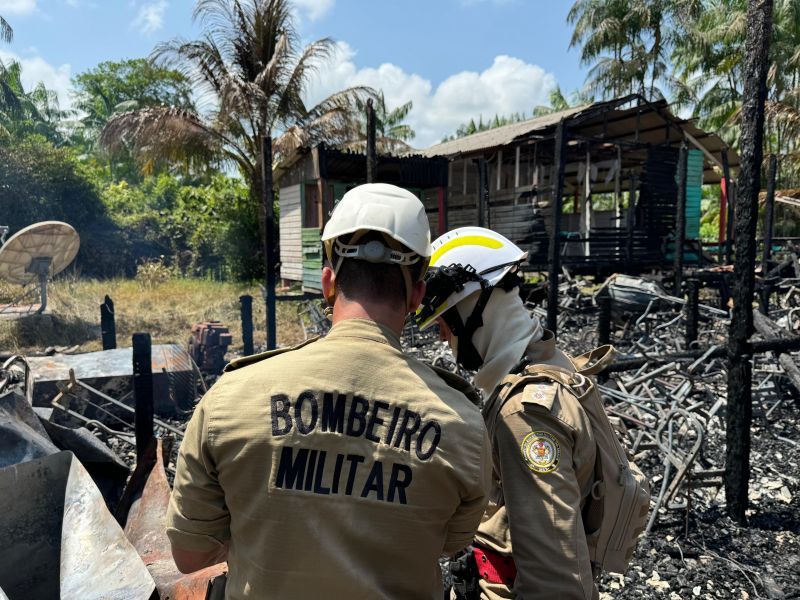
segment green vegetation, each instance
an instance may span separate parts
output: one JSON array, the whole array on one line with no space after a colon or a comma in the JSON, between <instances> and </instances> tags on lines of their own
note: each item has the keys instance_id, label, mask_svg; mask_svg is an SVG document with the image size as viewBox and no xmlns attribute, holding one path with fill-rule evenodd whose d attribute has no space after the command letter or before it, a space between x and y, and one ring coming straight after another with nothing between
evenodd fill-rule
<instances>
[{"instance_id":1,"label":"green vegetation","mask_svg":"<svg viewBox=\"0 0 800 600\"><path fill-rule=\"evenodd\" d=\"M197 41L176 40L157 46L152 57L103 62L74 77L73 111L61 111L55 93L41 84L24 90L20 63L0 64L0 216L13 232L38 220L55 219L71 222L83 239L76 270L90 277L134 276L138 268L159 260L181 275L249 281L263 276L263 237L260 148L262 135L273 135L276 161L291 154L299 146L321 142L346 147L363 146L366 135L364 109L367 98L375 99L380 151L403 151L415 133L403 122L411 108L410 102L390 111L382 95L368 88L354 88L335 93L314 107L307 107L302 100L310 76L334 53L334 42L326 38L301 47L289 0L197 0L194 16L204 30ZM0 41L11 42L14 34L8 23L0 18ZM194 102L215 108L201 113Z\"/></svg>"},{"instance_id":2,"label":"green vegetation","mask_svg":"<svg viewBox=\"0 0 800 600\"><path fill-rule=\"evenodd\" d=\"M235 166L248 187L255 202L261 199L261 141L264 136L274 136L273 149L277 159L288 157L299 147L325 141L335 145L349 141L357 130L357 102L376 95L370 88L352 88L335 93L313 107L306 107L303 98L310 77L335 50L334 42L326 37L301 47L288 0L198 0L193 17L206 29L200 40L188 41L178 39L158 45L154 53L157 64L179 70L215 107L207 116L176 105L146 107L114 117L104 129L99 141L111 154L128 150L146 171L159 161L182 162L191 168L210 164Z\"/></svg>"},{"instance_id":3,"label":"green vegetation","mask_svg":"<svg viewBox=\"0 0 800 600\"><path fill-rule=\"evenodd\" d=\"M114 301L118 345L127 347L134 332L149 331L155 343L175 343L185 346L192 323L213 319L223 321L233 335L232 349L241 349L242 340L238 297L244 294L253 295L254 342L257 347L265 344L265 306L259 288L250 285L181 278L168 273L166 277L147 275L131 279L114 279L102 281L71 277L60 277L48 287L52 313L19 320L0 320L0 347L9 352L23 353L49 346L79 346L79 351L94 351L102 349L100 340L99 307L107 293ZM305 338L298 316L299 302L279 302L277 306L277 343L282 346L297 344ZM0 282L0 302L8 301L15 291Z\"/></svg>"},{"instance_id":4,"label":"green vegetation","mask_svg":"<svg viewBox=\"0 0 800 600\"><path fill-rule=\"evenodd\" d=\"M580 47L582 62L590 68L586 84L588 89L605 99L631 93L640 93L649 98L665 98L692 112L701 127L717 132L734 147L738 146L740 109L743 89L744 48L747 0L575 0L567 19L575 26L571 44ZM768 84L767 116L764 154L777 153L781 164L778 186L797 187L800 183L800 17L800 4L795 0L775 0Z\"/></svg>"}]
</instances>

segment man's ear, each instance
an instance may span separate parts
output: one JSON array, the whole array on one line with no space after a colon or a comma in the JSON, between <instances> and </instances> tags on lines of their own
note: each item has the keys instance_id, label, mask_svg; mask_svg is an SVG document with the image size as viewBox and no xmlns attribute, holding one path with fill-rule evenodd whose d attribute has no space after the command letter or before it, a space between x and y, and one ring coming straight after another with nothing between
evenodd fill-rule
<instances>
[{"instance_id":1,"label":"man's ear","mask_svg":"<svg viewBox=\"0 0 800 600\"><path fill-rule=\"evenodd\" d=\"M420 305L424 297L426 289L425 281L421 280L415 283L412 288L409 300L408 311L406 312L415 312Z\"/></svg>"},{"instance_id":2,"label":"man's ear","mask_svg":"<svg viewBox=\"0 0 800 600\"><path fill-rule=\"evenodd\" d=\"M336 276L331 268L327 266L324 266L322 271L321 280L323 296L331 307L333 306L336 294Z\"/></svg>"}]
</instances>

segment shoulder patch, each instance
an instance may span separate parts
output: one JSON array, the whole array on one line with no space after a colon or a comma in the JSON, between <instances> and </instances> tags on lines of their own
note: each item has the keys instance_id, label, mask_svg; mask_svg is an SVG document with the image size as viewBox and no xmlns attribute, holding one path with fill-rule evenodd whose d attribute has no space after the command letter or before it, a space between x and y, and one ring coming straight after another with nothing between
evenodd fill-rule
<instances>
[{"instance_id":1,"label":"shoulder patch","mask_svg":"<svg viewBox=\"0 0 800 600\"><path fill-rule=\"evenodd\" d=\"M480 393L465 379L454 373L445 369L428 364L432 370L452 388L462 393L476 406L480 407L482 402Z\"/></svg>"},{"instance_id":2,"label":"shoulder patch","mask_svg":"<svg viewBox=\"0 0 800 600\"><path fill-rule=\"evenodd\" d=\"M242 368L262 361L275 356L299 349L320 339L319 335L292 347L282 348L252 355L235 359L228 363L224 368L224 372L228 372Z\"/></svg>"},{"instance_id":3,"label":"shoulder patch","mask_svg":"<svg viewBox=\"0 0 800 600\"><path fill-rule=\"evenodd\" d=\"M521 401L526 404L537 404L551 410L557 390L557 383L549 382L542 382L532 383L525 386L522 392Z\"/></svg>"},{"instance_id":4,"label":"shoulder patch","mask_svg":"<svg viewBox=\"0 0 800 600\"><path fill-rule=\"evenodd\" d=\"M541 474L551 473L557 470L560 460L560 446L556 438L551 433L544 431L532 431L526 435L521 444L521 452L526 464L531 471Z\"/></svg>"}]
</instances>

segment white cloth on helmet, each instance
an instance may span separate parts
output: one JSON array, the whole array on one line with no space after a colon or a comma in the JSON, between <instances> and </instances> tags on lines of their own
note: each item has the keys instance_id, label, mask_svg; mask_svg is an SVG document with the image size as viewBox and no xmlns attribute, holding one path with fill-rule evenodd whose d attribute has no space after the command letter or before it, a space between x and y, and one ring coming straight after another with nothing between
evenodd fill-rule
<instances>
[{"instance_id":1,"label":"white cloth on helmet","mask_svg":"<svg viewBox=\"0 0 800 600\"><path fill-rule=\"evenodd\" d=\"M518 288L507 291L495 287L483 312L483 325L476 330L472 338L473 344L484 361L475 376L474 382L488 397L496 386L522 358L529 345L542 339L543 330L540 320L525 307L520 297ZM477 302L480 292L476 292L457 304L455 308L459 313L464 324L470 316ZM458 341L456 337L453 350L457 356Z\"/></svg>"}]
</instances>

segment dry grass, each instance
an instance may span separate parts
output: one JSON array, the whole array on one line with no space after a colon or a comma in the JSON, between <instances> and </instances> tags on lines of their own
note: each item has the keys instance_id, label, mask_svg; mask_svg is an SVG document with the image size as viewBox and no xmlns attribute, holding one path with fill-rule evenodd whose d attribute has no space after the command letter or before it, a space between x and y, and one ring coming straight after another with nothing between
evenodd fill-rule
<instances>
[{"instance_id":1,"label":"dry grass","mask_svg":"<svg viewBox=\"0 0 800 600\"><path fill-rule=\"evenodd\" d=\"M0 352L29 353L50 346L80 346L80 351L93 351L102 349L100 337L100 305L107 293L114 301L118 347L129 346L133 332L150 332L154 343L176 343L186 347L192 323L207 320L220 320L228 327L233 335L232 349L241 349L242 344L239 305L239 295L248 294L253 295L254 341L256 348L265 343L265 306L259 288L242 284L214 282L206 280L175 278L156 283L122 279L101 281L63 278L52 283L48 288L49 295L48 314L12 321L0 319ZM305 339L297 316L298 302L281 301L277 305L277 341L279 346L293 345ZM3 288L0 295L7 295Z\"/></svg>"}]
</instances>

